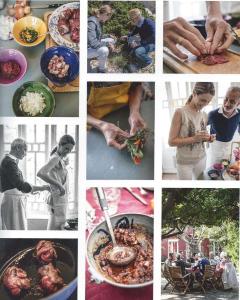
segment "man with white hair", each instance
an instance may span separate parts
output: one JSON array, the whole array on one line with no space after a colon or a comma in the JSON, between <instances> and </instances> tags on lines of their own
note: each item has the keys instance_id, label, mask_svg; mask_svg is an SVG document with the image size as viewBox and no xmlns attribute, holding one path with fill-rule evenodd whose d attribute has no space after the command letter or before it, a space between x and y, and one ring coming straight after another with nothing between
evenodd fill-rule
<instances>
[{"instance_id":1,"label":"man with white hair","mask_svg":"<svg viewBox=\"0 0 240 300\"><path fill-rule=\"evenodd\" d=\"M49 190L49 186L34 186L25 181L22 173L18 166L18 162L23 159L26 155L27 151L27 145L25 141L20 138L16 138L11 144L11 149L9 153L2 160L0 166L0 183L1 191L4 195L1 207L2 228L6 230L27 230L27 222L25 208L26 194L35 192L40 191Z\"/></svg>"},{"instance_id":2,"label":"man with white hair","mask_svg":"<svg viewBox=\"0 0 240 300\"><path fill-rule=\"evenodd\" d=\"M136 9L131 9L128 13L131 22L134 27L133 31L127 36L123 36L122 39L128 39L129 45L132 50L133 55L137 62L139 67L143 70L147 70L151 67L152 63L152 58L148 55L155 50L155 23L151 18L143 18L142 13L139 9L135 8ZM139 34L140 38L140 45L135 40L130 38L138 34Z\"/></svg>"},{"instance_id":3,"label":"man with white hair","mask_svg":"<svg viewBox=\"0 0 240 300\"><path fill-rule=\"evenodd\" d=\"M204 257L203 252L202 254L201 252L197 254L198 260L195 266L193 267L195 268L199 268L201 274L204 274L205 268L205 266L210 264L209 260L208 259Z\"/></svg>"},{"instance_id":4,"label":"man with white hair","mask_svg":"<svg viewBox=\"0 0 240 300\"><path fill-rule=\"evenodd\" d=\"M210 251L209 254L209 259L210 265L218 265L220 261L215 258L214 256L214 252L212 251Z\"/></svg>"},{"instance_id":5,"label":"man with white hair","mask_svg":"<svg viewBox=\"0 0 240 300\"><path fill-rule=\"evenodd\" d=\"M231 155L231 144L235 133L237 129L240 133L240 108L239 110L240 102L240 87L235 86L231 86L228 90L224 99L223 106L210 112L208 116L208 125L210 125L210 133L216 135L216 141L210 144L210 150L211 164L219 162L223 159L229 159Z\"/></svg>"}]
</instances>

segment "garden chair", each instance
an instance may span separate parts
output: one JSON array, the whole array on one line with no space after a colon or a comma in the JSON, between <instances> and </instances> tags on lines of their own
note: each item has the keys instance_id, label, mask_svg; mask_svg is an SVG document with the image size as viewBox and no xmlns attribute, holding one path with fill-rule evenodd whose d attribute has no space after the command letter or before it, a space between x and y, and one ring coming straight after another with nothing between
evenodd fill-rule
<instances>
[{"instance_id":1,"label":"garden chair","mask_svg":"<svg viewBox=\"0 0 240 300\"><path fill-rule=\"evenodd\" d=\"M215 292L216 290L216 288L214 283L215 281L215 274L216 266L212 265L206 265L205 268L205 270L202 278L198 280L199 285L203 292L206 293L204 287L207 283L210 283L211 285L214 289Z\"/></svg>"},{"instance_id":2,"label":"garden chair","mask_svg":"<svg viewBox=\"0 0 240 300\"><path fill-rule=\"evenodd\" d=\"M166 279L167 283L165 285L163 289L164 290L170 285L172 285L171 275L169 271L169 267L166 265L165 264L162 268L162 276Z\"/></svg>"},{"instance_id":3,"label":"garden chair","mask_svg":"<svg viewBox=\"0 0 240 300\"><path fill-rule=\"evenodd\" d=\"M190 280L191 273L183 276L181 271L181 267L174 267L170 266L169 268L169 272L171 277L171 285L173 286L171 292L172 294L175 290L180 291L182 291L183 296L184 295L188 292L186 291L190 291L189 286L191 281Z\"/></svg>"},{"instance_id":4,"label":"garden chair","mask_svg":"<svg viewBox=\"0 0 240 300\"><path fill-rule=\"evenodd\" d=\"M218 289L224 290L224 286L222 278L222 275L223 271L221 270L216 271L215 269L214 280L214 282L216 286L217 290Z\"/></svg>"}]
</instances>

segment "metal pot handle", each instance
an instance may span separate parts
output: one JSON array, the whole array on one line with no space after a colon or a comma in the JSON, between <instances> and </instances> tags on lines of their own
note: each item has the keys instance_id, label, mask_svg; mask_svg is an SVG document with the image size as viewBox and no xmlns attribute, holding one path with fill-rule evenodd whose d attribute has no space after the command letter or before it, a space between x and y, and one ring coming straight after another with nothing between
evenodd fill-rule
<instances>
[{"instance_id":1,"label":"metal pot handle","mask_svg":"<svg viewBox=\"0 0 240 300\"><path fill-rule=\"evenodd\" d=\"M89 273L90 271L91 277L91 282L95 282L96 284L100 284L104 282L103 278L101 278L103 277L99 275L94 268L90 267L88 269Z\"/></svg>"}]
</instances>

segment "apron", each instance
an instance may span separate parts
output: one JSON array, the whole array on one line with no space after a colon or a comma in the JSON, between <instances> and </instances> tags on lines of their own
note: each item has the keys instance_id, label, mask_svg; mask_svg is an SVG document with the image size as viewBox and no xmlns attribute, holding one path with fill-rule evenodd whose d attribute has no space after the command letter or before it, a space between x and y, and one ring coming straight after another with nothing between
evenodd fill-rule
<instances>
[{"instance_id":1,"label":"apron","mask_svg":"<svg viewBox=\"0 0 240 300\"><path fill-rule=\"evenodd\" d=\"M56 167L51 171L54 172L55 178L56 179L60 182L61 182L65 190L65 194L62 196L59 195L59 189L57 188L53 185L51 185L51 192L50 196L47 200L47 203L49 207L50 217L48 224L47 230L59 230L63 229L64 225L65 225L67 213L68 199L69 191L68 176L68 172L66 168L65 164L61 159L59 163L60 165L58 168L62 168L65 173L65 178L62 177L60 172Z\"/></svg>"},{"instance_id":2,"label":"apron","mask_svg":"<svg viewBox=\"0 0 240 300\"><path fill-rule=\"evenodd\" d=\"M27 224L26 207L27 195L24 194L15 188L14 189L8 190L4 192L3 200L2 203L1 207L2 229L5 230L27 230Z\"/></svg>"},{"instance_id":3,"label":"apron","mask_svg":"<svg viewBox=\"0 0 240 300\"><path fill-rule=\"evenodd\" d=\"M91 85L90 92L88 100L88 112L94 117L98 119L101 119L106 115L124 106L128 103L129 95L129 91L131 84L130 82L127 82L108 87L103 87L97 88L93 86L95 85Z\"/></svg>"},{"instance_id":4,"label":"apron","mask_svg":"<svg viewBox=\"0 0 240 300\"><path fill-rule=\"evenodd\" d=\"M228 142L214 141L214 142L209 144L209 149L210 157L209 166L211 166L215 163L220 163L222 159L231 159L231 146L232 142Z\"/></svg>"}]
</instances>

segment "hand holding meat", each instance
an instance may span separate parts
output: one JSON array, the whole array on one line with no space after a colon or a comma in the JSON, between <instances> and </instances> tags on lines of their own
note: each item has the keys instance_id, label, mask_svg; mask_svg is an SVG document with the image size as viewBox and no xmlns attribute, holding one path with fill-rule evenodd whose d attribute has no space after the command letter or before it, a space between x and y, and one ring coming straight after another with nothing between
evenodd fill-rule
<instances>
[{"instance_id":1,"label":"hand holding meat","mask_svg":"<svg viewBox=\"0 0 240 300\"><path fill-rule=\"evenodd\" d=\"M51 294L57 291L63 287L64 285L64 281L62 277L60 275L60 271L52 265L52 263L47 264L49 265L45 265L39 268L38 272L42 277L40 283L41 288L47 293L45 294Z\"/></svg>"},{"instance_id":2,"label":"hand holding meat","mask_svg":"<svg viewBox=\"0 0 240 300\"><path fill-rule=\"evenodd\" d=\"M221 16L208 16L206 21L207 43L207 47L208 53L212 54L216 53L220 53L227 49L231 45L234 40L234 39L229 28L229 25L223 20Z\"/></svg>"},{"instance_id":3,"label":"hand holding meat","mask_svg":"<svg viewBox=\"0 0 240 300\"><path fill-rule=\"evenodd\" d=\"M129 134L121 129L115 125L110 123L105 122L101 125L100 129L104 136L106 140L108 146L111 146L119 150L123 149L125 146L125 144L118 141L120 139L128 138L129 136Z\"/></svg>"},{"instance_id":4,"label":"hand holding meat","mask_svg":"<svg viewBox=\"0 0 240 300\"><path fill-rule=\"evenodd\" d=\"M54 243L50 241L42 240L37 244L36 249L36 256L39 261L45 263L49 263L53 261L53 260L57 258L57 254L55 249L54 247Z\"/></svg>"},{"instance_id":5,"label":"hand holding meat","mask_svg":"<svg viewBox=\"0 0 240 300\"><path fill-rule=\"evenodd\" d=\"M24 290L28 290L30 287L30 280L27 276L26 272L20 268L19 268L15 266L11 266L13 267L9 267L4 274L3 281L4 286L8 289L13 296L19 296L23 289Z\"/></svg>"},{"instance_id":6,"label":"hand holding meat","mask_svg":"<svg viewBox=\"0 0 240 300\"><path fill-rule=\"evenodd\" d=\"M179 17L173 20L164 23L164 45L168 48L178 57L182 59L186 59L189 57L176 47L177 44L181 45L193 54L199 56L207 53L206 43L201 33L184 19Z\"/></svg>"}]
</instances>

